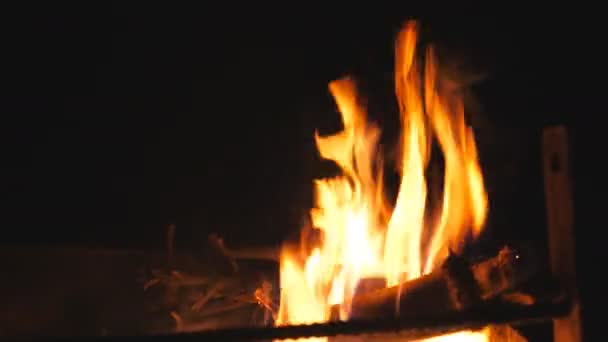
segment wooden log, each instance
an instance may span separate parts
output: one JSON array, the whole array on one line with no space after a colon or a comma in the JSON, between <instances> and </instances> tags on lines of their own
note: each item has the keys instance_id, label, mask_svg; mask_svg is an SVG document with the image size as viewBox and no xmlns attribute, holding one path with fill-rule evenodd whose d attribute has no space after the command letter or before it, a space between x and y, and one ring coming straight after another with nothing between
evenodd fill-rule
<instances>
[{"instance_id":1,"label":"wooden log","mask_svg":"<svg viewBox=\"0 0 608 342\"><path fill-rule=\"evenodd\" d=\"M397 286L371 292L361 294L354 297L352 304L350 317L354 319L372 319L393 318L404 310L413 311L422 314L431 314L438 311L442 312L448 310L452 310L458 308L458 301L451 296L451 288L444 272L434 272L430 274L405 283L401 286Z\"/></svg>"},{"instance_id":2,"label":"wooden log","mask_svg":"<svg viewBox=\"0 0 608 342\"><path fill-rule=\"evenodd\" d=\"M569 149L568 138L566 128L562 126L546 128L543 133L543 163L546 207L551 272L559 281L561 286L565 289L573 303L573 308L568 316L554 320L554 342L578 342L582 340L580 309L576 284L574 239L573 224L573 203L571 191L569 163L568 153Z\"/></svg>"},{"instance_id":3,"label":"wooden log","mask_svg":"<svg viewBox=\"0 0 608 342\"><path fill-rule=\"evenodd\" d=\"M393 319L400 317L400 313L415 313L421 315L431 315L462 310L474 306L481 301L493 298L509 290L513 289L526 280L535 272L535 262L528 262L533 257L522 255L510 248L506 247L499 252L497 256L473 265L469 265L460 257L451 255L441 268L429 274L393 287L369 292L356 294L351 304L350 319Z\"/></svg>"}]
</instances>

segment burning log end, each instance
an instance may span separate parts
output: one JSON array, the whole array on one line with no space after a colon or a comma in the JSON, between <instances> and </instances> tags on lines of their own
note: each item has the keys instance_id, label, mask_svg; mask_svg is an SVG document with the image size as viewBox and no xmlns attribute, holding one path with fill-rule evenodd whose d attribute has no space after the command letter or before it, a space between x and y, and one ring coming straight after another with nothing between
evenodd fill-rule
<instances>
[{"instance_id":1,"label":"burning log end","mask_svg":"<svg viewBox=\"0 0 608 342\"><path fill-rule=\"evenodd\" d=\"M532 249L518 246L518 248L508 247L501 249L497 256L480 263L472 265L471 269L476 281L480 288L483 299L488 299L516 288L532 277L537 272L538 268L537 259Z\"/></svg>"},{"instance_id":2,"label":"burning log end","mask_svg":"<svg viewBox=\"0 0 608 342\"><path fill-rule=\"evenodd\" d=\"M468 263L464 258L451 253L442 266L441 270L444 276L451 300L455 307L460 310L477 302L481 299L481 290L478 285L473 272Z\"/></svg>"},{"instance_id":3,"label":"burning log end","mask_svg":"<svg viewBox=\"0 0 608 342\"><path fill-rule=\"evenodd\" d=\"M393 287L364 293L357 293L353 299L350 319L395 318L401 313L409 312L424 315L431 315L462 310L477 306L481 302L494 298L506 292L515 288L528 279L533 273L535 263L513 248L505 247L493 258L471 265L462 257L454 255L450 256L439 269L429 274Z\"/></svg>"}]
</instances>

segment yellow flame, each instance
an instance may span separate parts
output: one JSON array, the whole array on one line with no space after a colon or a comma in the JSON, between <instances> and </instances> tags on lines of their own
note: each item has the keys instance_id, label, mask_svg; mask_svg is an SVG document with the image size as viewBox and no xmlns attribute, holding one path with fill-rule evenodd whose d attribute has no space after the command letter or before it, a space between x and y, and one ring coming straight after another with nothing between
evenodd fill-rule
<instances>
[{"instance_id":1,"label":"yellow flame","mask_svg":"<svg viewBox=\"0 0 608 342\"><path fill-rule=\"evenodd\" d=\"M419 277L421 273L420 241L423 225L427 190L424 172L428 151L419 77L416 68L417 64L414 59L414 54L416 43L416 26L413 22L408 24L398 37L396 46L395 85L396 95L398 102L402 126L401 147L401 182L395 206L386 231L386 241L384 251L385 273L388 286L396 285L402 280L407 280Z\"/></svg>"},{"instance_id":2,"label":"yellow flame","mask_svg":"<svg viewBox=\"0 0 608 342\"><path fill-rule=\"evenodd\" d=\"M430 272L447 256L448 250L458 251L462 241L467 235L477 236L481 231L486 215L487 199L472 130L465 125L463 104L459 95L443 91L432 48L428 49L424 65L424 81L416 58L417 26L416 22L408 22L397 38L395 50L395 89L400 111L401 126L400 187L392 211L383 195L382 173L374 166L378 159L378 142L380 130L368 121L365 109L360 105L354 80L346 78L331 82L329 88L341 113L344 129L337 134L322 137L315 133L315 139L321 157L335 162L342 169L342 175L331 179L315 180L316 206L311 211L312 224L322 232L322 243L311 251L303 261L297 253L285 250L281 257L281 302L277 324L305 324L329 321L332 307L338 306L341 319L348 319L350 303L359 280L368 277L385 277L387 286L394 286L405 280L413 279ZM430 155L431 136L438 140L445 159L445 180L440 215L435 226L429 228L426 216L427 190L425 171ZM452 334L427 341L487 341L484 331ZM428 228L433 232L425 256L421 248L422 232Z\"/></svg>"},{"instance_id":3,"label":"yellow flame","mask_svg":"<svg viewBox=\"0 0 608 342\"><path fill-rule=\"evenodd\" d=\"M484 189L482 175L477 159L477 154L472 130L466 126L464 116L464 106L460 97L452 95L440 96L437 89L437 76L433 50L428 48L425 75L425 100L427 113L436 136L443 151L445 162L444 189L441 216L437 230L433 235L425 267L425 273L429 272L447 256L448 249L459 251L461 240L468 232L469 228L475 237L480 231L485 220L487 204L487 196ZM452 103L451 108L448 103L450 99Z\"/></svg>"}]
</instances>

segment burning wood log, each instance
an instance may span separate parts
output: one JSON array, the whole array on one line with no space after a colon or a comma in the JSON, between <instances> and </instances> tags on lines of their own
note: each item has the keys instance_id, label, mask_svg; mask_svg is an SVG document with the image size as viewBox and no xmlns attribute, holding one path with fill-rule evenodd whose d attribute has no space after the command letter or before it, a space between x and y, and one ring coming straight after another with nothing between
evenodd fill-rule
<instances>
[{"instance_id":1,"label":"burning wood log","mask_svg":"<svg viewBox=\"0 0 608 342\"><path fill-rule=\"evenodd\" d=\"M463 310L475 306L482 301L490 299L515 288L532 276L536 266L531 256L525 256L510 248L506 247L499 252L497 256L476 264L470 265L461 257L451 255L441 268L429 274L393 287L358 294L353 298L350 319L381 319L385 318L394 319L399 317L399 313L409 312L424 315L430 315Z\"/></svg>"}]
</instances>

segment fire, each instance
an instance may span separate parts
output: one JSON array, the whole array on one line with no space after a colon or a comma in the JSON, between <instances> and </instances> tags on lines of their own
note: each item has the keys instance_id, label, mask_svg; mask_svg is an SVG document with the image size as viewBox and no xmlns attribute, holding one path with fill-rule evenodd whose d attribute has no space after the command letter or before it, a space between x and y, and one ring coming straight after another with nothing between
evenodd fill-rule
<instances>
[{"instance_id":1,"label":"fire","mask_svg":"<svg viewBox=\"0 0 608 342\"><path fill-rule=\"evenodd\" d=\"M329 83L329 89L341 114L344 130L334 135L322 137L315 133L316 144L321 156L336 163L342 169L342 176L330 179L315 180L316 206L310 213L313 225L322 231L322 243L307 254L304 261L296 251L285 250L281 257L281 303L277 324L306 324L329 321L332 307L338 307L340 319L348 319L350 302L360 279L371 277L380 277L386 279L386 286L392 286L430 272L446 258L449 250L460 251L462 239L480 234L486 215L487 199L472 130L466 126L462 99L445 88L437 71L433 48L427 48L423 73L416 58L417 26L416 22L408 22L397 38L395 54L395 89L400 111L401 127L400 185L395 204L391 206L384 196L381 162L378 158L379 128L368 121L365 109L360 106L355 84L349 77ZM444 187L440 215L429 220L427 216L427 186L425 174L430 155L431 137L436 138L443 152L445 162ZM485 340L485 333L463 332L438 338L431 341L472 341ZM423 229L430 229L432 237L422 245Z\"/></svg>"}]
</instances>

